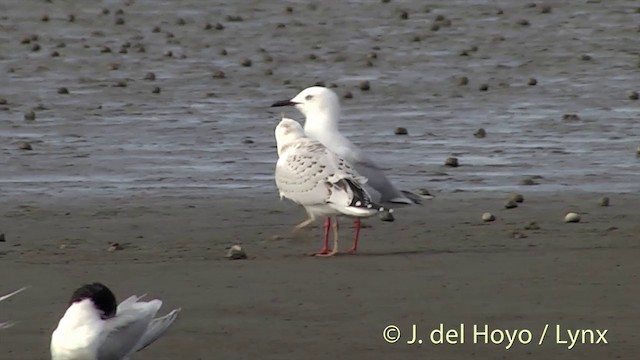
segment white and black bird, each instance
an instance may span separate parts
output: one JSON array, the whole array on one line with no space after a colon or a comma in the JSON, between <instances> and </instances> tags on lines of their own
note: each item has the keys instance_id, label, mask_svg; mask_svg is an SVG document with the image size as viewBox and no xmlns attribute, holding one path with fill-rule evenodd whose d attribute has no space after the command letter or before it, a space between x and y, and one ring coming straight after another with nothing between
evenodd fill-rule
<instances>
[{"instance_id":1,"label":"white and black bird","mask_svg":"<svg viewBox=\"0 0 640 360\"><path fill-rule=\"evenodd\" d=\"M27 287L23 287L23 288L17 290L11 293L1 296L0 297L0 302L9 298L27 289ZM0 330L8 328L16 324L13 322L0 322Z\"/></svg>"},{"instance_id":2,"label":"white and black bird","mask_svg":"<svg viewBox=\"0 0 640 360\"><path fill-rule=\"evenodd\" d=\"M131 296L117 305L115 296L104 284L97 283L87 284L75 290L69 302L69 306L52 335L50 347L52 360L128 360L132 354L146 347L162 336L174 322L180 312L179 308L161 317L155 317L162 304L162 300L140 301L143 296Z\"/></svg>"},{"instance_id":3,"label":"white and black bird","mask_svg":"<svg viewBox=\"0 0 640 360\"><path fill-rule=\"evenodd\" d=\"M323 250L313 255L330 256L338 253L338 216L352 217L357 219L374 215L378 212L388 210L373 202L370 196L363 186L367 180L359 174L341 157L318 141L306 137L303 129L299 123L291 119L283 117L275 130L275 134L279 158L276 165L275 178L281 197L287 198L303 206L308 214L308 219L297 225L295 229L300 229L314 222L317 217L326 217L325 226ZM333 249L328 248L329 229L332 225L331 217L334 217L333 226L334 240ZM353 247L347 252L357 252L359 233L359 227L355 230Z\"/></svg>"}]
</instances>

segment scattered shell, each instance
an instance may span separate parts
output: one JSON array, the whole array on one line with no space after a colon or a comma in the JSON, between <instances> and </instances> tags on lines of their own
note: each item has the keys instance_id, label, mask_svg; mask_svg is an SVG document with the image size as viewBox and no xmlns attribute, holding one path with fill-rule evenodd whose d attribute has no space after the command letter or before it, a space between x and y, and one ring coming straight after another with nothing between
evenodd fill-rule
<instances>
[{"instance_id":1,"label":"scattered shell","mask_svg":"<svg viewBox=\"0 0 640 360\"><path fill-rule=\"evenodd\" d=\"M639 93L636 91L630 91L628 94L628 98L631 100L638 100L640 97Z\"/></svg>"},{"instance_id":2,"label":"scattered shell","mask_svg":"<svg viewBox=\"0 0 640 360\"><path fill-rule=\"evenodd\" d=\"M521 239L529 237L525 234L518 231L514 231L513 233L512 231L512 237L515 239Z\"/></svg>"},{"instance_id":3,"label":"scattered shell","mask_svg":"<svg viewBox=\"0 0 640 360\"><path fill-rule=\"evenodd\" d=\"M561 118L566 121L575 121L580 120L580 117L576 114L568 114L570 113L562 115L564 116Z\"/></svg>"},{"instance_id":4,"label":"scattered shell","mask_svg":"<svg viewBox=\"0 0 640 360\"><path fill-rule=\"evenodd\" d=\"M395 220L395 219L392 213L388 211L384 210L386 211L381 211L378 215L381 221L392 222Z\"/></svg>"},{"instance_id":5,"label":"scattered shell","mask_svg":"<svg viewBox=\"0 0 640 360\"><path fill-rule=\"evenodd\" d=\"M165 51L163 55L166 57L171 57L173 56L173 52L169 50Z\"/></svg>"},{"instance_id":6,"label":"scattered shell","mask_svg":"<svg viewBox=\"0 0 640 360\"><path fill-rule=\"evenodd\" d=\"M462 77L457 78L457 84L460 86L468 85L469 81L468 77L464 76L460 76Z\"/></svg>"},{"instance_id":7,"label":"scattered shell","mask_svg":"<svg viewBox=\"0 0 640 360\"><path fill-rule=\"evenodd\" d=\"M504 204L504 206L506 209L510 209L515 208L518 206L516 202L512 200L506 200Z\"/></svg>"},{"instance_id":8,"label":"scattered shell","mask_svg":"<svg viewBox=\"0 0 640 360\"><path fill-rule=\"evenodd\" d=\"M518 203L522 203L524 200L524 198L522 194L516 193L512 193L510 197L510 200L512 200Z\"/></svg>"},{"instance_id":9,"label":"scattered shell","mask_svg":"<svg viewBox=\"0 0 640 360\"><path fill-rule=\"evenodd\" d=\"M226 77L225 73L222 71L216 71L212 74L212 78L217 79L222 79Z\"/></svg>"},{"instance_id":10,"label":"scattered shell","mask_svg":"<svg viewBox=\"0 0 640 360\"><path fill-rule=\"evenodd\" d=\"M244 59L241 61L241 65L244 67L250 67L252 65L252 61L249 59Z\"/></svg>"},{"instance_id":11,"label":"scattered shell","mask_svg":"<svg viewBox=\"0 0 640 360\"><path fill-rule=\"evenodd\" d=\"M416 193L422 197L434 198L432 197L434 197L427 188L421 188L416 190Z\"/></svg>"},{"instance_id":12,"label":"scattered shell","mask_svg":"<svg viewBox=\"0 0 640 360\"><path fill-rule=\"evenodd\" d=\"M156 80L156 76L155 73L151 72L147 72L144 77L144 80L147 80L152 81Z\"/></svg>"},{"instance_id":13,"label":"scattered shell","mask_svg":"<svg viewBox=\"0 0 640 360\"><path fill-rule=\"evenodd\" d=\"M157 86L154 86L152 90L152 93L157 94L161 93L161 88Z\"/></svg>"},{"instance_id":14,"label":"scattered shell","mask_svg":"<svg viewBox=\"0 0 640 360\"><path fill-rule=\"evenodd\" d=\"M525 224L524 229L527 230L539 230L540 228L540 226L535 221L530 221L526 226Z\"/></svg>"},{"instance_id":15,"label":"scattered shell","mask_svg":"<svg viewBox=\"0 0 640 360\"><path fill-rule=\"evenodd\" d=\"M482 220L485 222L491 222L495 220L496 219L494 215L493 214L489 212L486 212L482 214Z\"/></svg>"},{"instance_id":16,"label":"scattered shell","mask_svg":"<svg viewBox=\"0 0 640 360\"><path fill-rule=\"evenodd\" d=\"M450 157L446 159L444 164L445 166L454 167L458 167L459 165L458 158L454 157Z\"/></svg>"},{"instance_id":17,"label":"scattered shell","mask_svg":"<svg viewBox=\"0 0 640 360\"><path fill-rule=\"evenodd\" d=\"M610 204L610 199L607 197L602 197L599 202L600 206L604 207L608 207Z\"/></svg>"},{"instance_id":18,"label":"scattered shell","mask_svg":"<svg viewBox=\"0 0 640 360\"><path fill-rule=\"evenodd\" d=\"M529 86L533 86L537 85L537 80L534 78L530 78L527 83Z\"/></svg>"},{"instance_id":19,"label":"scattered shell","mask_svg":"<svg viewBox=\"0 0 640 360\"><path fill-rule=\"evenodd\" d=\"M565 223L576 223L580 221L581 219L580 215L574 212L570 212L565 215L564 220Z\"/></svg>"},{"instance_id":20,"label":"scattered shell","mask_svg":"<svg viewBox=\"0 0 640 360\"><path fill-rule=\"evenodd\" d=\"M32 150L32 145L30 143L26 142L21 142L18 144L18 148L21 150Z\"/></svg>"},{"instance_id":21,"label":"scattered shell","mask_svg":"<svg viewBox=\"0 0 640 360\"><path fill-rule=\"evenodd\" d=\"M111 86L116 87L127 87L127 83L125 81L121 80L116 82Z\"/></svg>"},{"instance_id":22,"label":"scattered shell","mask_svg":"<svg viewBox=\"0 0 640 360\"><path fill-rule=\"evenodd\" d=\"M100 48L100 52L103 53L111 53L111 49L107 46L103 46Z\"/></svg>"},{"instance_id":23,"label":"scattered shell","mask_svg":"<svg viewBox=\"0 0 640 360\"><path fill-rule=\"evenodd\" d=\"M406 128L402 127L398 127L394 130L394 134L397 135L408 135L408 132Z\"/></svg>"},{"instance_id":24,"label":"scattered shell","mask_svg":"<svg viewBox=\"0 0 640 360\"><path fill-rule=\"evenodd\" d=\"M108 247L107 251L112 252L122 250L125 248L119 243L113 243Z\"/></svg>"},{"instance_id":25,"label":"scattered shell","mask_svg":"<svg viewBox=\"0 0 640 360\"><path fill-rule=\"evenodd\" d=\"M520 185L531 186L536 185L540 184L534 180L535 179L529 178L525 178L520 181Z\"/></svg>"},{"instance_id":26,"label":"scattered shell","mask_svg":"<svg viewBox=\"0 0 640 360\"><path fill-rule=\"evenodd\" d=\"M484 128L481 128L474 132L474 137L478 138L482 138L486 137L486 132Z\"/></svg>"},{"instance_id":27,"label":"scattered shell","mask_svg":"<svg viewBox=\"0 0 640 360\"><path fill-rule=\"evenodd\" d=\"M369 91L370 89L370 85L369 81L365 80L363 81L361 81L359 85L360 90L365 91Z\"/></svg>"},{"instance_id":28,"label":"scattered shell","mask_svg":"<svg viewBox=\"0 0 640 360\"><path fill-rule=\"evenodd\" d=\"M236 260L247 259L247 255L245 251L238 245L234 245L232 246L231 246L227 253L225 257L229 259L230 260Z\"/></svg>"},{"instance_id":29,"label":"scattered shell","mask_svg":"<svg viewBox=\"0 0 640 360\"><path fill-rule=\"evenodd\" d=\"M34 111L29 111L24 114L24 119L30 121L32 121L36 119L36 115Z\"/></svg>"},{"instance_id":30,"label":"scattered shell","mask_svg":"<svg viewBox=\"0 0 640 360\"><path fill-rule=\"evenodd\" d=\"M69 94L69 90L65 87L60 87L57 91L58 94Z\"/></svg>"},{"instance_id":31,"label":"scattered shell","mask_svg":"<svg viewBox=\"0 0 640 360\"><path fill-rule=\"evenodd\" d=\"M227 15L226 18L227 21L232 22L242 22L243 20L242 16L236 15Z\"/></svg>"}]
</instances>

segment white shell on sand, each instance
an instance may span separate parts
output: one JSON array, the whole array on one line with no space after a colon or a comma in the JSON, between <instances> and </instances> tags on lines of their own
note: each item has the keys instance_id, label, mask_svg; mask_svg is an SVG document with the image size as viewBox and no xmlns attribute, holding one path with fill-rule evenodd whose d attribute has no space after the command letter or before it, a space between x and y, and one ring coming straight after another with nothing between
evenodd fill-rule
<instances>
[{"instance_id":1,"label":"white shell on sand","mask_svg":"<svg viewBox=\"0 0 640 360\"><path fill-rule=\"evenodd\" d=\"M228 258L231 260L246 259L247 259L247 256L243 249L238 245L233 245L229 250L226 256Z\"/></svg>"},{"instance_id":2,"label":"white shell on sand","mask_svg":"<svg viewBox=\"0 0 640 360\"><path fill-rule=\"evenodd\" d=\"M580 215L574 212L570 212L565 215L564 222L569 223L575 223L579 222L581 218Z\"/></svg>"},{"instance_id":3,"label":"white shell on sand","mask_svg":"<svg viewBox=\"0 0 640 360\"><path fill-rule=\"evenodd\" d=\"M486 222L490 222L495 220L495 216L491 213L490 212L486 212L482 214L482 220Z\"/></svg>"}]
</instances>

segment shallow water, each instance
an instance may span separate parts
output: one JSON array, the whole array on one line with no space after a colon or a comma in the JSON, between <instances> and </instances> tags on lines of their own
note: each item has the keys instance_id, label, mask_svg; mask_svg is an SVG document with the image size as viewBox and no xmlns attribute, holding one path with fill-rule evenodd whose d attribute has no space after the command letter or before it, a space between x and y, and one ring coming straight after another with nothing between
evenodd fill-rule
<instances>
[{"instance_id":1,"label":"shallow water","mask_svg":"<svg viewBox=\"0 0 640 360\"><path fill-rule=\"evenodd\" d=\"M637 5L630 1L555 1L549 14L513 1L455 1L426 5L420 1L324 3L284 2L254 5L250 0L218 5L203 1L176 2L168 1L134 1L128 6L121 1L47 3L12 0L0 6L0 95L9 103L0 106L0 194L50 196L126 195L143 191L170 194L211 194L225 191L276 191L272 176L276 157L273 130L280 114L268 107L274 101L293 97L299 90L320 80L336 84L339 95L351 90L355 98L343 100L342 130L356 143L371 152L399 187L407 189L501 191L524 189L518 182L529 176L538 176L539 185L525 188L538 191L638 192L640 160L634 153L640 142L640 102L628 99L628 91L640 91L640 48ZM19 41L26 34L38 34L39 52ZM438 13L451 20L451 25L430 29ZM448 156L458 156L461 166L454 169L442 166ZM36 121L25 121L22 114L39 105ZM123 8L125 25L114 25L115 11ZM224 23L225 30L203 30L206 23ZM368 93L358 90L360 80L370 80L372 89ZM19 141L30 141L34 151L17 150ZM472 135L480 126L487 130L487 137L479 140ZM407 127L409 136L392 135L396 126ZM468 76L469 85L457 86L458 76ZM378 57L367 67L367 54L374 50ZM296 109L285 109L287 115L302 120ZM579 120L562 120L566 113L579 114ZM157 81L143 80L148 71L156 73ZM224 80L210 76L217 70L225 71ZM118 52L126 41L132 45L124 55ZM241 15L244 21L229 21L226 15ZM251 68L239 65L243 58L251 58ZM69 89L69 95L56 93L61 85ZM408 10L409 20L400 19L400 10ZM126 80L127 87L113 87L117 80ZM537 86L527 86L528 78L537 78ZM162 87L160 95L150 92L154 86ZM76 15L76 22L67 22L68 13ZM138 43L145 45L145 53L135 50ZM482 83L490 85L488 91L477 90ZM530 26L518 25L520 19L528 19ZM49 22L39 21L42 14L49 14ZM176 18L184 18L187 25L177 25ZM100 52L103 45L111 48L111 53ZM479 50L459 55L475 45ZM293 6L291 15L284 7Z\"/></svg>"}]
</instances>

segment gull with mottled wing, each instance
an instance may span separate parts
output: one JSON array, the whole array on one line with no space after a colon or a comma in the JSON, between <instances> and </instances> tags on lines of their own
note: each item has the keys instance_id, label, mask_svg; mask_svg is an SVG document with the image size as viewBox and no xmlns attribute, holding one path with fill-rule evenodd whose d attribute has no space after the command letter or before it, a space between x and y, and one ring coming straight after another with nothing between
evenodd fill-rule
<instances>
[{"instance_id":1,"label":"gull with mottled wing","mask_svg":"<svg viewBox=\"0 0 640 360\"><path fill-rule=\"evenodd\" d=\"M338 216L345 216L358 218L371 216L386 209L372 201L370 196L363 186L367 179L360 175L342 158L319 142L306 137L300 124L293 120L283 117L276 128L275 133L279 158L276 165L275 177L281 198L285 197L303 206L308 214L308 219L297 225L294 229L300 229L314 222L317 217L326 217L324 232L324 241L322 250L314 255L323 256L332 256L338 252ZM359 227L354 233L354 242L352 247L348 252L355 253L357 249L359 234ZM333 229L334 240L332 249L328 248L329 228ZM334 217L333 225L330 217Z\"/></svg>"},{"instance_id":2,"label":"gull with mottled wing","mask_svg":"<svg viewBox=\"0 0 640 360\"><path fill-rule=\"evenodd\" d=\"M132 296L126 299L116 306L116 299L114 294L104 285L100 283L91 283L78 288L73 294L68 308L52 335L51 342L51 355L53 360L128 360L133 354L151 344L166 332L176 319L181 309L175 309L165 316L154 318L162 305L162 300L140 301L143 296Z\"/></svg>"},{"instance_id":3,"label":"gull with mottled wing","mask_svg":"<svg viewBox=\"0 0 640 360\"><path fill-rule=\"evenodd\" d=\"M23 287L23 288L17 290L13 292L3 296L0 296L0 301L6 300L7 299L27 289L27 287ZM16 324L13 322L0 322L0 329L6 329Z\"/></svg>"}]
</instances>

